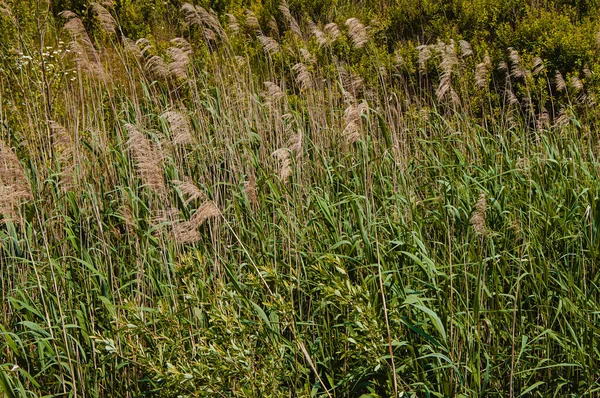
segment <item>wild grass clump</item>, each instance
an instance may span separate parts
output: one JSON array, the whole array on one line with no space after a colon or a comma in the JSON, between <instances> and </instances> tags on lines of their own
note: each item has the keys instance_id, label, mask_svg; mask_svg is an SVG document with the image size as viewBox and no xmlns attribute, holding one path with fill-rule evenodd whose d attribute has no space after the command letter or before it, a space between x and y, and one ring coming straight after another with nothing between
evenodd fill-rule
<instances>
[{"instance_id":1,"label":"wild grass clump","mask_svg":"<svg viewBox=\"0 0 600 398\"><path fill-rule=\"evenodd\" d=\"M335 13L323 2L236 5L221 1L215 10L185 2L178 10L159 3L151 14L143 1L135 5L92 2L70 12L58 1L27 10L15 3L0 8L6 41L0 64L0 301L0 397L184 397L241 396L361 397L594 396L600 391L600 346L598 274L600 206L597 51L582 42L581 65L561 70L566 58L546 59L518 40L506 42L508 23L491 44L468 7L453 19L458 30L443 31L444 5L400 15L405 6L381 1L381 10L366 12L351 2L341 1ZM590 10L565 8L559 29L583 40L593 23ZM420 34L399 23L408 19L424 22ZM488 12L501 19L500 6L494 6ZM515 7L518 29L525 16ZM136 26L142 13L149 27ZM570 25L586 27L575 34Z\"/></svg>"}]
</instances>

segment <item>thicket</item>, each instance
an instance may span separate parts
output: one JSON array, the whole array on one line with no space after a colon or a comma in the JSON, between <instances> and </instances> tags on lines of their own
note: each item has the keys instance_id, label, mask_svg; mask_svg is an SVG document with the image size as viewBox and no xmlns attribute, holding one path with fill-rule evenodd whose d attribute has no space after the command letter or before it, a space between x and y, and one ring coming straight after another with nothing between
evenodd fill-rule
<instances>
[{"instance_id":1,"label":"thicket","mask_svg":"<svg viewBox=\"0 0 600 398\"><path fill-rule=\"evenodd\" d=\"M311 1L110 2L24 0L0 2L0 348L0 397L354 396L359 397L595 396L600 390L600 300L598 262L600 254L599 97L600 13L598 1Z\"/></svg>"}]
</instances>

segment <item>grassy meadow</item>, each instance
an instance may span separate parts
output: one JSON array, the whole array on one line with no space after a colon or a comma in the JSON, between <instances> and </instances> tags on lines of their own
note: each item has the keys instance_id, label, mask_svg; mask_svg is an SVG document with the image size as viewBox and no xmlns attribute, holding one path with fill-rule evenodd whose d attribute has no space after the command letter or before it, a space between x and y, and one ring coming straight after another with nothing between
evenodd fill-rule
<instances>
[{"instance_id":1,"label":"grassy meadow","mask_svg":"<svg viewBox=\"0 0 600 398\"><path fill-rule=\"evenodd\" d=\"M600 106L600 4L590 1L455 0L273 1L82 1L5 0L0 5L0 397L463 397L589 397L600 396Z\"/></svg>"}]
</instances>

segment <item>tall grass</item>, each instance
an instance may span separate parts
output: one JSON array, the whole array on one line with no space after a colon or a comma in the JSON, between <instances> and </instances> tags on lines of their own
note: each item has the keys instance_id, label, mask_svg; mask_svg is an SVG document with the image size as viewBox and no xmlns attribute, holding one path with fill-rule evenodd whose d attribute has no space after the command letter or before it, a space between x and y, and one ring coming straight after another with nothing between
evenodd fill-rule
<instances>
[{"instance_id":1,"label":"tall grass","mask_svg":"<svg viewBox=\"0 0 600 398\"><path fill-rule=\"evenodd\" d=\"M369 27L357 17L320 24L294 17L285 2L281 5L285 26L262 26L251 10L224 23L211 11L187 3L181 9L184 30L162 40L121 38L118 22L104 5L92 4L89 15L98 23L95 37L88 34L84 18L66 11L58 21L49 16L35 41L14 43L17 51L4 61L0 84L0 212L0 301L0 394L7 397L352 396L593 396L600 391L598 260L599 256L600 190L594 87L575 77L562 82L537 59L523 59L511 48L500 65L462 41L418 46L413 66L399 54L384 54L371 40Z\"/></svg>"}]
</instances>

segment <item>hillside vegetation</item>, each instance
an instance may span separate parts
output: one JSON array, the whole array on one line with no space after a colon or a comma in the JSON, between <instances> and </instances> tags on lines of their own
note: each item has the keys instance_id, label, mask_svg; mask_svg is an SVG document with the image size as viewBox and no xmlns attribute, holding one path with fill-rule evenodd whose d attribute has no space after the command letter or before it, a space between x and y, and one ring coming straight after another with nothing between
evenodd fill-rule
<instances>
[{"instance_id":1,"label":"hillside vegetation","mask_svg":"<svg viewBox=\"0 0 600 398\"><path fill-rule=\"evenodd\" d=\"M596 0L410 0L248 0L178 1L0 0L0 397L591 397L600 394L600 134L600 3Z\"/></svg>"}]
</instances>

